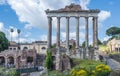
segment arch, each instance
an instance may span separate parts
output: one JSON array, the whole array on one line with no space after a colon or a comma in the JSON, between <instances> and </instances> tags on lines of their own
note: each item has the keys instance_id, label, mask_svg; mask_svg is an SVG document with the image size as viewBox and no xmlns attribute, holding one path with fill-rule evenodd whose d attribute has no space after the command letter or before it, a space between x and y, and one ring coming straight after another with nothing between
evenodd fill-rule
<instances>
[{"instance_id":1,"label":"arch","mask_svg":"<svg viewBox=\"0 0 120 76\"><path fill-rule=\"evenodd\" d=\"M5 59L2 55L0 58L0 65L4 65L5 63Z\"/></svg>"},{"instance_id":2,"label":"arch","mask_svg":"<svg viewBox=\"0 0 120 76\"><path fill-rule=\"evenodd\" d=\"M43 47L40 49L45 50L46 50L46 47Z\"/></svg>"},{"instance_id":3,"label":"arch","mask_svg":"<svg viewBox=\"0 0 120 76\"><path fill-rule=\"evenodd\" d=\"M33 61L33 57L29 56L27 58L27 63L32 63Z\"/></svg>"},{"instance_id":4,"label":"arch","mask_svg":"<svg viewBox=\"0 0 120 76\"><path fill-rule=\"evenodd\" d=\"M14 64L14 57L10 56L9 58L8 56L8 64Z\"/></svg>"},{"instance_id":5,"label":"arch","mask_svg":"<svg viewBox=\"0 0 120 76\"><path fill-rule=\"evenodd\" d=\"M28 50L28 47L25 46L23 49L24 50Z\"/></svg>"}]
</instances>

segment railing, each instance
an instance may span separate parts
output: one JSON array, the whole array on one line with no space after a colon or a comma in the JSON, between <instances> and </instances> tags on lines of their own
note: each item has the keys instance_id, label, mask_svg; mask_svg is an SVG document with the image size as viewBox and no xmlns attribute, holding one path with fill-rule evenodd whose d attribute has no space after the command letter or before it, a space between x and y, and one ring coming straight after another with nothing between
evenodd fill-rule
<instances>
[{"instance_id":1,"label":"railing","mask_svg":"<svg viewBox=\"0 0 120 76\"><path fill-rule=\"evenodd\" d=\"M17 69L16 71L20 72L21 73L29 73L38 71L38 67L33 67L35 68L25 68Z\"/></svg>"}]
</instances>

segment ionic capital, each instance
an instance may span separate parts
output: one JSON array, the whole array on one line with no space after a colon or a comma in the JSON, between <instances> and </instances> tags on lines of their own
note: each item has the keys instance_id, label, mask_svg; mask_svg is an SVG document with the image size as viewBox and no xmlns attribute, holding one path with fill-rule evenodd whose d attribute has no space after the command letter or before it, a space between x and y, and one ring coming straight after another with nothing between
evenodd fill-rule
<instances>
[{"instance_id":1,"label":"ionic capital","mask_svg":"<svg viewBox=\"0 0 120 76\"><path fill-rule=\"evenodd\" d=\"M78 19L81 18L77 16L74 18Z\"/></svg>"},{"instance_id":2,"label":"ionic capital","mask_svg":"<svg viewBox=\"0 0 120 76\"><path fill-rule=\"evenodd\" d=\"M48 17L47 16L48 20L52 20L52 17Z\"/></svg>"},{"instance_id":3,"label":"ionic capital","mask_svg":"<svg viewBox=\"0 0 120 76\"><path fill-rule=\"evenodd\" d=\"M96 17L93 17L93 20L98 19L97 15Z\"/></svg>"},{"instance_id":4,"label":"ionic capital","mask_svg":"<svg viewBox=\"0 0 120 76\"><path fill-rule=\"evenodd\" d=\"M69 19L71 17L66 17L66 19Z\"/></svg>"},{"instance_id":5,"label":"ionic capital","mask_svg":"<svg viewBox=\"0 0 120 76\"><path fill-rule=\"evenodd\" d=\"M88 18L90 17L85 17L86 20L90 19Z\"/></svg>"}]
</instances>

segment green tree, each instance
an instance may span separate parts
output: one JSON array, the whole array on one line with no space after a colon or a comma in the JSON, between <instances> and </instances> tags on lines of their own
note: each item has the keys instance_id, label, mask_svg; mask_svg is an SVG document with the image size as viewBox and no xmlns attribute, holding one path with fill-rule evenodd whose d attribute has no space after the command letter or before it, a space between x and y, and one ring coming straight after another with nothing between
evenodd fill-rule
<instances>
[{"instance_id":1,"label":"green tree","mask_svg":"<svg viewBox=\"0 0 120 76\"><path fill-rule=\"evenodd\" d=\"M102 45L102 43L98 38L98 45ZM86 44L85 41L82 43L82 47L85 47ZM92 45L89 45L89 47L92 47Z\"/></svg>"},{"instance_id":2,"label":"green tree","mask_svg":"<svg viewBox=\"0 0 120 76\"><path fill-rule=\"evenodd\" d=\"M119 34L120 32L120 28L118 27L110 27L110 28L106 30L106 34L109 36L115 36Z\"/></svg>"},{"instance_id":3,"label":"green tree","mask_svg":"<svg viewBox=\"0 0 120 76\"><path fill-rule=\"evenodd\" d=\"M8 49L9 43L9 42L4 33L2 32L0 32L0 52L6 50L4 49Z\"/></svg>"},{"instance_id":4,"label":"green tree","mask_svg":"<svg viewBox=\"0 0 120 76\"><path fill-rule=\"evenodd\" d=\"M3 67L0 67L0 73L1 75L0 76L20 76L20 73L15 70L15 68L7 68L7 69Z\"/></svg>"},{"instance_id":5,"label":"green tree","mask_svg":"<svg viewBox=\"0 0 120 76\"><path fill-rule=\"evenodd\" d=\"M102 43L98 38L98 45L102 45Z\"/></svg>"},{"instance_id":6,"label":"green tree","mask_svg":"<svg viewBox=\"0 0 120 76\"><path fill-rule=\"evenodd\" d=\"M45 65L47 68L47 69L52 70L53 60L52 59L52 55L51 51L47 50L46 62Z\"/></svg>"},{"instance_id":7,"label":"green tree","mask_svg":"<svg viewBox=\"0 0 120 76\"><path fill-rule=\"evenodd\" d=\"M120 39L120 33L118 36L118 39Z\"/></svg>"},{"instance_id":8,"label":"green tree","mask_svg":"<svg viewBox=\"0 0 120 76\"><path fill-rule=\"evenodd\" d=\"M82 47L85 47L85 40L82 44Z\"/></svg>"}]
</instances>

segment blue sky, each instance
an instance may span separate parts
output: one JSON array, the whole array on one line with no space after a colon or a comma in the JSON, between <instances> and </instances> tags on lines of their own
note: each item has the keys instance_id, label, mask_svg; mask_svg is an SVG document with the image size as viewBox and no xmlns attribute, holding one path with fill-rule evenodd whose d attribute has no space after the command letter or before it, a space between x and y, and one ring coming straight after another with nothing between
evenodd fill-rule
<instances>
[{"instance_id":1,"label":"blue sky","mask_svg":"<svg viewBox=\"0 0 120 76\"><path fill-rule=\"evenodd\" d=\"M120 26L119 21L120 17L119 13L120 13L119 9L120 5L120 0L59 0L61 1L55 0L17 0L0 0L0 31L2 31L6 33L8 39L10 40L10 31L9 33L10 28L13 28L15 30L13 34L12 33L14 42L15 41L18 41L18 37L17 39L18 34L17 34L16 30L19 29L21 30L20 39L21 42L29 42L37 40L47 40L47 19L46 15L44 11L49 8L50 9L57 9L65 7L65 5L68 5L72 3L80 4L83 10L84 9L100 9L101 12L99 14L99 39L102 41L106 40L109 38L105 33L106 29L107 29L112 26L116 26L118 27ZM74 23L75 25L75 19L73 18L71 18L70 27L70 38L76 39L75 38L75 28ZM65 18L61 19L61 40L65 40ZM80 42L81 44L84 40L84 21L82 22L80 26ZM54 43L56 39L56 19L53 19L53 35L52 38ZM92 34L91 19L89 22L89 31L90 37L89 35L90 41L91 44L92 40ZM83 18L82 20L84 20Z\"/></svg>"}]
</instances>

